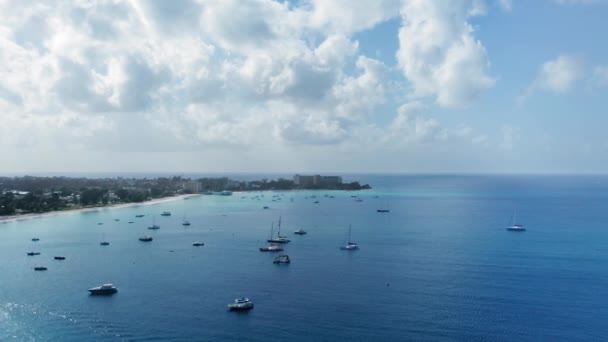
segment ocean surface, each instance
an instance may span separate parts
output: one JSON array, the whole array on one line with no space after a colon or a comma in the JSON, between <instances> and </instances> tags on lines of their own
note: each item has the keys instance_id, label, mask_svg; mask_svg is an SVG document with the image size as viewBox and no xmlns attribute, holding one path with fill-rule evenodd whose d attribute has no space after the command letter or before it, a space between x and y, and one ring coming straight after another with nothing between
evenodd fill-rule
<instances>
[{"instance_id":1,"label":"ocean surface","mask_svg":"<svg viewBox=\"0 0 608 342\"><path fill-rule=\"evenodd\" d=\"M0 224L0 341L406 341L599 341L608 339L608 176L368 176L352 176L374 189L357 192L323 191L251 192L222 196L204 196L152 205L63 214L51 217ZM275 254L258 251L270 234L271 225L282 219L282 233L292 240L284 247L293 262L289 265L272 264ZM226 305L242 295L256 303L252 311L245 313L228 312ZM111 297L88 296L87 288L113 282L120 291ZM350 224L359 251L341 251ZM526 232L507 232L514 211ZM139 242L138 237L149 234L155 237L152 243ZM156 231L147 230L154 218L161 228ZM299 227L309 231L304 237L292 234ZM32 270L38 264L49 268L42 273ZM389 208L391 213L376 213L378 208ZM184 215L193 225L181 226ZM104 238L112 244L104 247L98 244ZM171 211L172 217L159 216L162 211ZM191 246L197 240L205 242L203 247ZM64 261L52 260L55 255L66 256ZM29 251L41 252L39 256L26 256Z\"/></svg>"}]
</instances>

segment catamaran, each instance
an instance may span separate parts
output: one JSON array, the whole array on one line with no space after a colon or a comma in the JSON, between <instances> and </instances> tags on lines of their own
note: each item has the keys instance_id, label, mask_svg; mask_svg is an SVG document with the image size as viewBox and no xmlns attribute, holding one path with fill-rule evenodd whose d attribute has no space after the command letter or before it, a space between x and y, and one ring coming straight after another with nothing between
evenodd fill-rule
<instances>
[{"instance_id":1,"label":"catamaran","mask_svg":"<svg viewBox=\"0 0 608 342\"><path fill-rule=\"evenodd\" d=\"M281 236L280 234L281 230L281 218L280 216L278 227L278 231L277 236L275 239L273 236L273 224L271 230L271 235L269 239L267 241L271 243L287 243L291 241L285 236Z\"/></svg>"}]
</instances>

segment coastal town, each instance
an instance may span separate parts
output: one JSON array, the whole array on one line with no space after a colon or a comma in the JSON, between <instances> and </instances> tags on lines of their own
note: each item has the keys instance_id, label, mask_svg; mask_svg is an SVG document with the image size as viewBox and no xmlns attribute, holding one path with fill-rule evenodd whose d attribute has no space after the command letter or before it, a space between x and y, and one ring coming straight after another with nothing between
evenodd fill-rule
<instances>
[{"instance_id":1,"label":"coastal town","mask_svg":"<svg viewBox=\"0 0 608 342\"><path fill-rule=\"evenodd\" d=\"M130 203L138 203L180 195L194 194L215 195L231 195L233 191L301 190L363 190L372 188L367 184L362 185L357 181L345 183L341 176L303 175L296 174L290 179L283 178L254 180L250 181L234 180L227 177L203 178L192 179L179 176L151 178L86 178L64 177L0 177L0 216L16 215L97 207Z\"/></svg>"}]
</instances>

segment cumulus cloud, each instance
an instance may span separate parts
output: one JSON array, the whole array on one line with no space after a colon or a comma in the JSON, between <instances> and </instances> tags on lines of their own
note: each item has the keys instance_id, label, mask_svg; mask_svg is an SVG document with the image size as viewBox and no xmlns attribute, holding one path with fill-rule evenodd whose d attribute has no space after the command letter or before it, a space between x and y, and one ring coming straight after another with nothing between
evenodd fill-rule
<instances>
[{"instance_id":1,"label":"cumulus cloud","mask_svg":"<svg viewBox=\"0 0 608 342\"><path fill-rule=\"evenodd\" d=\"M399 65L407 79L413 84L413 97L422 97L435 96L438 104L445 107L458 107L465 106L477 98L482 91L494 85L495 81L488 73L489 63L485 48L473 35L474 29L467 21L470 17L483 14L486 10L482 2L461 0L448 2L417 0L406 0L401 10L403 24L399 32L399 41L400 45L397 55Z\"/></svg>"}]
</instances>

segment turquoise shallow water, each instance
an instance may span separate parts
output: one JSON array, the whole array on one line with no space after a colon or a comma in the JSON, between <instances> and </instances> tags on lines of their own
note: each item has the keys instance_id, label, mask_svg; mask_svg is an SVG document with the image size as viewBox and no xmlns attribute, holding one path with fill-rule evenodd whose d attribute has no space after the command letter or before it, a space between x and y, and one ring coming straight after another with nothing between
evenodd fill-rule
<instances>
[{"instance_id":1,"label":"turquoise shallow water","mask_svg":"<svg viewBox=\"0 0 608 342\"><path fill-rule=\"evenodd\" d=\"M0 224L0 341L186 341L246 339L256 341L312 340L321 341L356 340L564 340L604 340L608 334L608 209L608 177L357 176L374 187L372 191L354 192L307 191L289 192L237 193L230 197L205 196L154 205L58 215L53 217ZM281 215L284 232L293 240L285 247L293 262L289 265L272 265L274 255L257 251ZM255 309L245 314L227 312L225 305L238 296L249 296L255 303ZM111 281L119 287L119 293L111 297L90 297L87 288ZM352 252L339 251L350 223L360 250ZM518 233L506 232L513 209L529 231ZM142 243L136 239L145 233L155 236L153 243ZM155 214L160 231L146 230ZM305 237L292 234L300 226L310 232ZM188 228L180 225L184 213L193 224ZM47 272L33 272L35 264L49 267ZM392 209L387 215L375 212L381 206ZM157 216L165 209L174 213L170 218ZM203 248L190 245L197 239L206 242ZM106 247L98 245L103 236L112 244ZM53 255L65 255L66 261L53 261ZM25 256L28 251L41 251L40 256ZM355 194L364 200L356 203Z\"/></svg>"}]
</instances>

